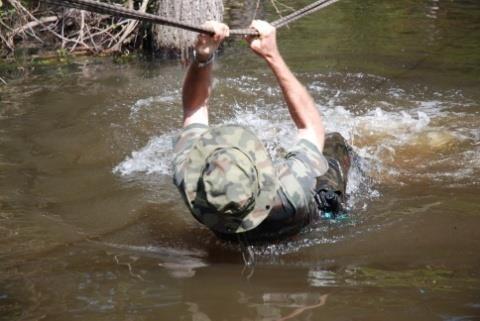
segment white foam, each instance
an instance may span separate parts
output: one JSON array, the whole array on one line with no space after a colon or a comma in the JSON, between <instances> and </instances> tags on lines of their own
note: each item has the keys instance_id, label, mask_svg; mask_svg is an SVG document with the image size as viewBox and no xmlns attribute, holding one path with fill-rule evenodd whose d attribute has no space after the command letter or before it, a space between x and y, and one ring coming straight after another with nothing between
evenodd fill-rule
<instances>
[{"instance_id":1,"label":"white foam","mask_svg":"<svg viewBox=\"0 0 480 321\"><path fill-rule=\"evenodd\" d=\"M174 132L155 137L154 137L148 142L146 146L137 151L133 151L132 154L114 168L113 172L123 176L132 175L136 173L156 174L171 175L171 168L173 145L172 141L174 136Z\"/></svg>"},{"instance_id":2,"label":"white foam","mask_svg":"<svg viewBox=\"0 0 480 321\"><path fill-rule=\"evenodd\" d=\"M130 115L132 116L139 113L142 109L145 109L155 105L155 104L166 103L175 103L180 100L179 99L179 92L177 89L176 91L168 92L162 95L150 97L139 99L135 102L131 108L131 111Z\"/></svg>"}]
</instances>

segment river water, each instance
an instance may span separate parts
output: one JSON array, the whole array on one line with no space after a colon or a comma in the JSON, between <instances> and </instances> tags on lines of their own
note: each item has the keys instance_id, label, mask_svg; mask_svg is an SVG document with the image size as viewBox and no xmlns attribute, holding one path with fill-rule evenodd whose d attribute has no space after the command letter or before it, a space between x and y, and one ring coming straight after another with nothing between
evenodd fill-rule
<instances>
[{"instance_id":1,"label":"river water","mask_svg":"<svg viewBox=\"0 0 480 321\"><path fill-rule=\"evenodd\" d=\"M222 243L192 219L171 181L172 140L181 126L180 88L185 69L175 61L145 60L116 65L109 59L87 59L59 65L39 65L23 77L5 76L8 84L0 86L0 320L480 320L480 3L476 1L429 1L346 0L278 32L280 48L288 63L315 98L329 131L340 131L349 141L360 156L349 176L349 215L340 221L319 221L294 238L278 243L250 248L250 265L245 264L240 247ZM253 127L275 159L294 142L293 127L275 81L265 66L242 42L231 41L217 61L214 95L211 102L211 123L239 123ZM295 7L306 3L296 0Z\"/></svg>"}]
</instances>

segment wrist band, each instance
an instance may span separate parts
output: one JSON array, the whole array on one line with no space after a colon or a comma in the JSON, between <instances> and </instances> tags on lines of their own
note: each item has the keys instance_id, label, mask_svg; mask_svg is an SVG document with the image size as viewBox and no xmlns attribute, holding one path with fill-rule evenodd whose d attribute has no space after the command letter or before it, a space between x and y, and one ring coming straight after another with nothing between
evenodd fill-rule
<instances>
[{"instance_id":1,"label":"wrist band","mask_svg":"<svg viewBox=\"0 0 480 321\"><path fill-rule=\"evenodd\" d=\"M193 52L193 60L196 65L200 68L203 68L211 64L212 64L215 59L215 53L213 53L209 56L207 60L203 61L199 61L197 58L197 53L195 49Z\"/></svg>"}]
</instances>

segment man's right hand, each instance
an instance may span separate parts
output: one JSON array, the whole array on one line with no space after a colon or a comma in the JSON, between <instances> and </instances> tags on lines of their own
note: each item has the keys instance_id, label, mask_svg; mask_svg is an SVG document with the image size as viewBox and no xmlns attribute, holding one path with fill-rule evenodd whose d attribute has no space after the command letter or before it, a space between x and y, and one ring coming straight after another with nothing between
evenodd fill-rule
<instances>
[{"instance_id":1,"label":"man's right hand","mask_svg":"<svg viewBox=\"0 0 480 321\"><path fill-rule=\"evenodd\" d=\"M250 27L258 31L260 36L250 36L246 38L246 39L249 44L251 49L257 54L267 60L274 58L279 55L276 39L276 29L269 23L265 21L258 20L254 20Z\"/></svg>"},{"instance_id":2,"label":"man's right hand","mask_svg":"<svg viewBox=\"0 0 480 321\"><path fill-rule=\"evenodd\" d=\"M213 35L199 34L195 46L196 56L191 64L184 81L182 92L183 110L184 127L194 123L208 125L208 108L207 104L211 93L212 73L212 66L213 56L221 43L225 38L229 36L229 27L222 23L214 21L208 21L202 26L212 30Z\"/></svg>"}]
</instances>

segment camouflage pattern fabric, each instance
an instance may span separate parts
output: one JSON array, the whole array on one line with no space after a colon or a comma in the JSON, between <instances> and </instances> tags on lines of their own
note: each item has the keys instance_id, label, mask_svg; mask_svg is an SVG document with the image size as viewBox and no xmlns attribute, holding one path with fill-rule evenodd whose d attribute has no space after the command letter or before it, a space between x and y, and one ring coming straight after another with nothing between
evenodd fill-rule
<instances>
[{"instance_id":1,"label":"camouflage pattern fabric","mask_svg":"<svg viewBox=\"0 0 480 321\"><path fill-rule=\"evenodd\" d=\"M326 173L328 169L328 162L319 150L310 142L306 140L301 140L285 155L284 159L279 160L275 165L280 186L277 192L277 201L267 218L256 228L243 234L243 239L252 242L259 242L277 240L296 234L303 228L319 217L316 202L314 198L317 179ZM223 234L218 236L227 240L235 241L231 236Z\"/></svg>"},{"instance_id":2,"label":"camouflage pattern fabric","mask_svg":"<svg viewBox=\"0 0 480 321\"><path fill-rule=\"evenodd\" d=\"M230 125L211 128L195 126L185 128L180 136L175 148L176 156L174 162L174 182L178 186L194 217L214 231L224 233L239 233L255 228L267 217L275 200L278 183L273 165L268 154L263 145L251 131L241 126Z\"/></svg>"},{"instance_id":3,"label":"camouflage pattern fabric","mask_svg":"<svg viewBox=\"0 0 480 321\"><path fill-rule=\"evenodd\" d=\"M186 160L189 153L198 139L203 133L207 131L209 127L205 125L201 124L193 124L184 128L180 134L174 142L174 159L173 163L174 171L174 184L180 188L183 184L184 177L185 171L187 165Z\"/></svg>"},{"instance_id":4,"label":"camouflage pattern fabric","mask_svg":"<svg viewBox=\"0 0 480 321\"><path fill-rule=\"evenodd\" d=\"M343 202L345 198L345 191L348 173L351 164L351 160L355 157L355 153L339 133L328 133L326 137L324 147L323 156L313 144L308 141L301 141L281 160L275 166L279 175L280 187L277 194L277 201L269 215L257 228L243 233L241 242L267 242L276 241L296 234L311 223L321 217L315 197L319 188L339 193ZM239 240L231 235L219 234L221 238L232 241Z\"/></svg>"},{"instance_id":5,"label":"camouflage pattern fabric","mask_svg":"<svg viewBox=\"0 0 480 321\"><path fill-rule=\"evenodd\" d=\"M324 174L328 169L328 163L324 156L319 151L314 144L302 138L285 156L285 161L276 166L281 186L289 200L296 209L301 208L309 208L311 204L311 200L316 184L316 178Z\"/></svg>"},{"instance_id":6,"label":"camouflage pattern fabric","mask_svg":"<svg viewBox=\"0 0 480 321\"><path fill-rule=\"evenodd\" d=\"M300 140L275 167L271 166L269 157L260 141L250 131L238 126L222 126L212 130L206 126L197 124L184 128L175 145L174 174L174 182L179 189L192 213L199 221L221 236L226 236L241 232L251 239L271 238L293 229L297 230L310 222L316 211L316 205L313 197L316 184L316 178L324 174L328 168L328 162L313 144L306 140ZM256 211L252 211L252 193L244 192L252 190L245 187L251 185L255 174L244 169L250 168L246 157L258 160L259 167L256 171L261 172L267 169L267 175L261 175L264 186L275 187L263 195L269 195L269 201L254 199ZM226 141L246 142L238 150L225 143ZM205 168L205 163L212 164L210 158L218 160L213 167ZM219 174L224 170L232 170L232 174L225 176ZM241 166L233 165L232 159L240 159ZM226 210L235 215L217 215ZM232 188L232 181L243 182ZM246 136L232 137L246 131ZM236 134L232 132L232 128L238 131ZM219 155L210 155L216 151ZM250 210L252 215L245 215ZM226 224L229 228L221 227Z\"/></svg>"}]
</instances>

